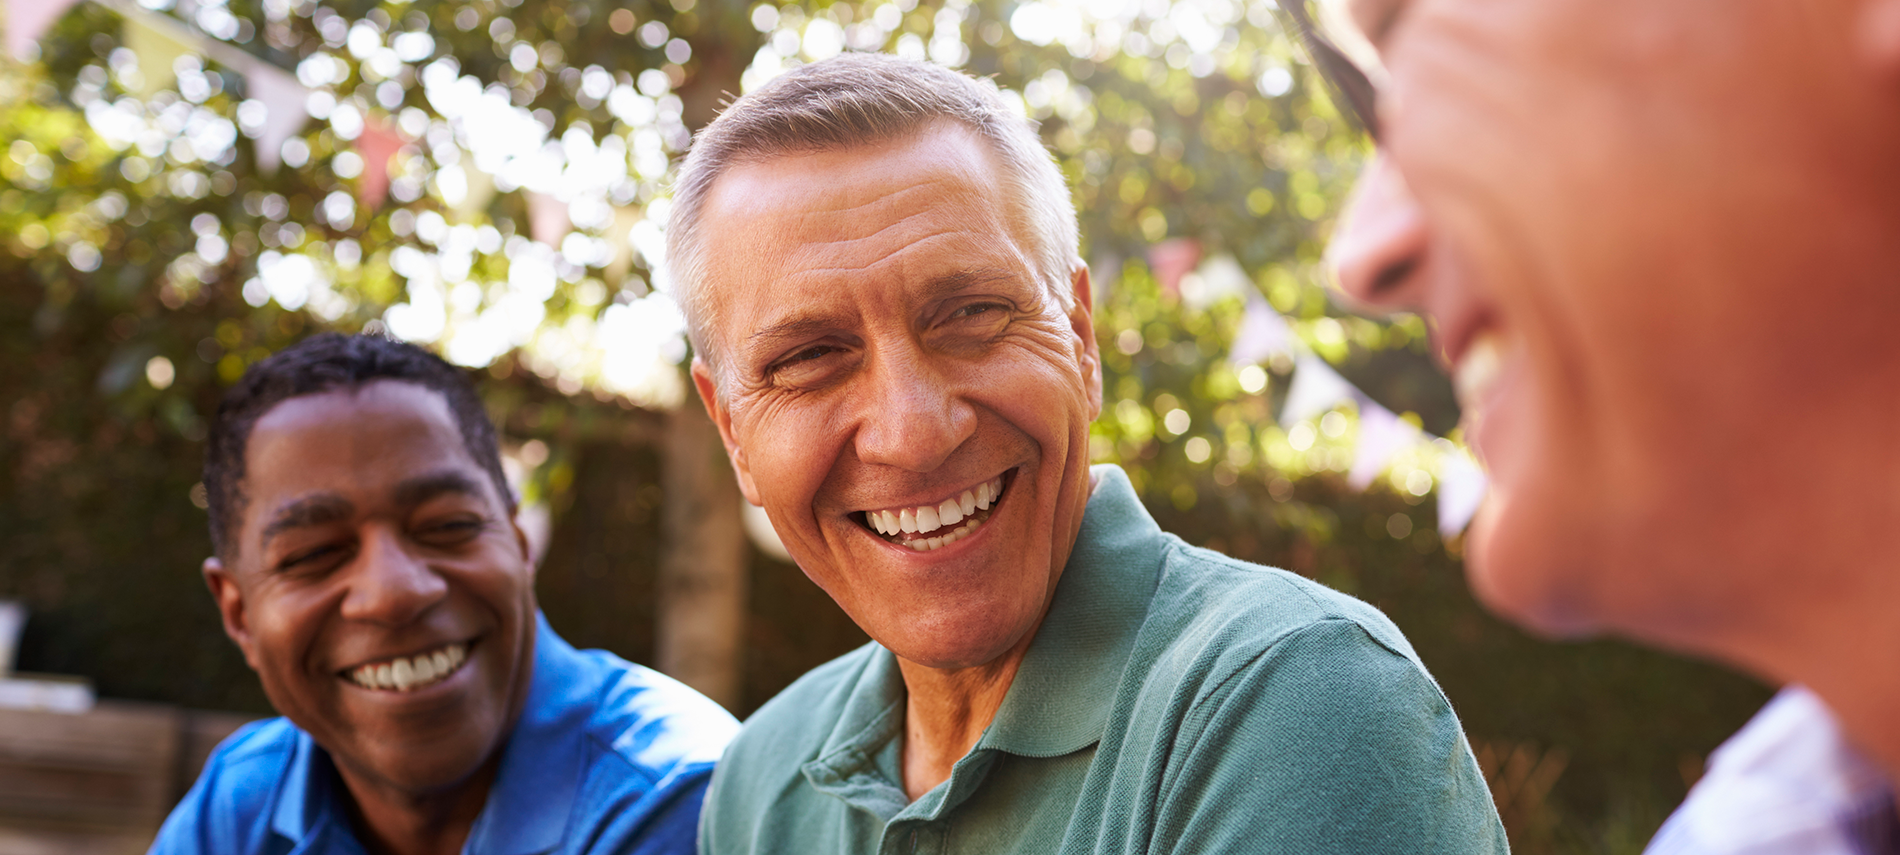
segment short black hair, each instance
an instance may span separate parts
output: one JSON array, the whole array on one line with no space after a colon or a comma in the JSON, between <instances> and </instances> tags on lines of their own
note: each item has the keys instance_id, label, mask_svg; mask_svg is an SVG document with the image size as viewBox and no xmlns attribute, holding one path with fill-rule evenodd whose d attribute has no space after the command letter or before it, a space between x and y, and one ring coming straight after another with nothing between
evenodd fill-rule
<instances>
[{"instance_id":1,"label":"short black hair","mask_svg":"<svg viewBox=\"0 0 1900 855\"><path fill-rule=\"evenodd\" d=\"M419 347L380 336L322 333L308 338L251 366L223 397L210 426L203 476L212 542L219 555L228 560L236 557L235 522L246 501L240 486L246 471L246 447L256 421L278 404L289 399L343 389L353 389L381 379L410 382L443 395L472 458L487 472L511 514L517 506L502 469L496 432L469 377L439 357Z\"/></svg>"}]
</instances>

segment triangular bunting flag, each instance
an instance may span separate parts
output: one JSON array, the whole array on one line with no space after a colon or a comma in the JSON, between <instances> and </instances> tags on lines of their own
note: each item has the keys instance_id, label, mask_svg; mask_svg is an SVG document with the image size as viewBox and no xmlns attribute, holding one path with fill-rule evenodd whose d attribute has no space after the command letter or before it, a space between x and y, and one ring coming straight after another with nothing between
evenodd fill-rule
<instances>
[{"instance_id":1,"label":"triangular bunting flag","mask_svg":"<svg viewBox=\"0 0 1900 855\"><path fill-rule=\"evenodd\" d=\"M1482 470L1465 450L1459 449L1444 456L1438 483L1438 527L1442 536L1449 537L1457 535L1465 529L1481 505L1488 489L1488 481Z\"/></svg>"},{"instance_id":2,"label":"triangular bunting flag","mask_svg":"<svg viewBox=\"0 0 1900 855\"><path fill-rule=\"evenodd\" d=\"M1357 390L1333 370L1323 359L1307 353L1297 359L1295 373L1279 420L1284 427L1327 412L1338 404L1353 397Z\"/></svg>"},{"instance_id":3,"label":"triangular bunting flag","mask_svg":"<svg viewBox=\"0 0 1900 855\"><path fill-rule=\"evenodd\" d=\"M1198 265L1203 254L1199 241L1189 238L1173 238L1150 247L1148 254L1150 266L1164 292L1179 297L1181 280Z\"/></svg>"},{"instance_id":4,"label":"triangular bunting flag","mask_svg":"<svg viewBox=\"0 0 1900 855\"><path fill-rule=\"evenodd\" d=\"M1256 294L1251 294L1234 337L1228 360L1230 364L1237 367L1265 361L1276 355L1295 353L1297 338L1281 315Z\"/></svg>"},{"instance_id":5,"label":"triangular bunting flag","mask_svg":"<svg viewBox=\"0 0 1900 855\"><path fill-rule=\"evenodd\" d=\"M1421 430L1379 404L1361 396L1359 404L1359 428L1353 463L1347 478L1348 484L1356 490L1363 490L1372 483L1398 453L1425 440L1425 436Z\"/></svg>"},{"instance_id":6,"label":"triangular bunting flag","mask_svg":"<svg viewBox=\"0 0 1900 855\"><path fill-rule=\"evenodd\" d=\"M4 34L5 48L8 54L18 60L25 61L29 50L39 39L78 0L5 0Z\"/></svg>"},{"instance_id":7,"label":"triangular bunting flag","mask_svg":"<svg viewBox=\"0 0 1900 855\"><path fill-rule=\"evenodd\" d=\"M528 207L530 237L536 241L558 248L562 240L572 229L568 205L555 196L534 191L526 191Z\"/></svg>"},{"instance_id":8,"label":"triangular bunting flag","mask_svg":"<svg viewBox=\"0 0 1900 855\"><path fill-rule=\"evenodd\" d=\"M357 195L360 203L370 210L378 208L386 198L389 185L389 162L405 143L396 129L384 120L372 119L365 122L362 132L354 142L355 149L364 161L363 172L360 178Z\"/></svg>"},{"instance_id":9,"label":"triangular bunting flag","mask_svg":"<svg viewBox=\"0 0 1900 855\"><path fill-rule=\"evenodd\" d=\"M263 105L266 111L265 117L255 133L257 159L260 170L267 174L274 173L280 164L283 145L301 130L308 118L305 105L309 92L293 76L273 66L257 63L243 72L249 96Z\"/></svg>"}]
</instances>

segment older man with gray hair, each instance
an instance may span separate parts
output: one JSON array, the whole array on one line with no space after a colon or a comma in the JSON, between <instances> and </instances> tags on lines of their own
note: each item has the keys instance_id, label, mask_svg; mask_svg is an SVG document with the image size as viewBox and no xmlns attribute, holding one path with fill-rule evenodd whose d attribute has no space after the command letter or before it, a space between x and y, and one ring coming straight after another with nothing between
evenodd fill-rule
<instances>
[{"instance_id":1,"label":"older man with gray hair","mask_svg":"<svg viewBox=\"0 0 1900 855\"><path fill-rule=\"evenodd\" d=\"M1101 408L1101 379L1088 270L1078 257L1075 216L1064 181L1027 120L1009 110L993 86L936 66L876 55L850 55L794 70L741 99L699 135L679 178L668 257L696 351L692 377L722 436L746 498L764 509L795 560L875 641L808 674L754 715L717 770L701 823L701 851L711 853L1504 852L1503 830L1452 710L1398 630L1371 607L1302 578L1190 547L1156 527L1119 468L1088 466L1087 426Z\"/></svg>"}]
</instances>

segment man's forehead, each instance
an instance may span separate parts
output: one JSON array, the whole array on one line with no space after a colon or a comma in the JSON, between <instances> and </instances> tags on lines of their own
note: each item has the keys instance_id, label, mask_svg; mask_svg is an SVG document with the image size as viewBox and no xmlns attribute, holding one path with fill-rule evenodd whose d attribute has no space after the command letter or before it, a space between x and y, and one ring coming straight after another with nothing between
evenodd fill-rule
<instances>
[{"instance_id":1,"label":"man's forehead","mask_svg":"<svg viewBox=\"0 0 1900 855\"><path fill-rule=\"evenodd\" d=\"M410 382L377 381L367 384L287 399L267 411L255 424L247 444L244 486L254 508L267 509L289 497L328 492L364 499L370 493L390 493L401 480L422 472L450 469L482 472L467 450L446 399L438 392Z\"/></svg>"},{"instance_id":2,"label":"man's forehead","mask_svg":"<svg viewBox=\"0 0 1900 855\"><path fill-rule=\"evenodd\" d=\"M1013 231L987 144L960 126L951 125L866 150L840 150L790 156L745 165L723 176L710 197L706 215L710 259L705 283L727 345L743 349L762 330L797 318L837 320L853 316L864 299L906 300L944 291L944 282L967 284L973 271L1023 265L1022 240Z\"/></svg>"}]
</instances>

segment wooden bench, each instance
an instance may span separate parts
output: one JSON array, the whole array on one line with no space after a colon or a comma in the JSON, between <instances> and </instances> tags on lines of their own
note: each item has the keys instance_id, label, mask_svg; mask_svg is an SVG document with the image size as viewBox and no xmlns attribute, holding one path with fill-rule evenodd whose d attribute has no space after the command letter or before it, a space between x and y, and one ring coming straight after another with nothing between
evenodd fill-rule
<instances>
[{"instance_id":1,"label":"wooden bench","mask_svg":"<svg viewBox=\"0 0 1900 855\"><path fill-rule=\"evenodd\" d=\"M145 852L167 813L196 777L213 747L250 718L240 715L185 710L170 706L105 700L81 714L0 709L0 855L110 855Z\"/></svg>"}]
</instances>

